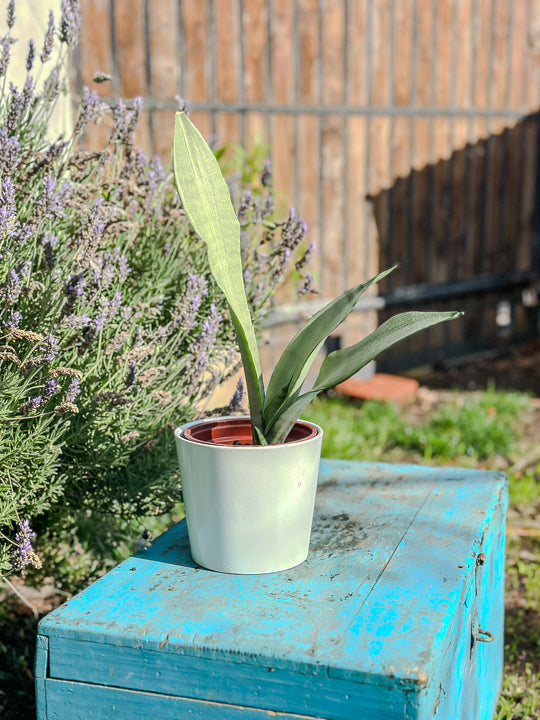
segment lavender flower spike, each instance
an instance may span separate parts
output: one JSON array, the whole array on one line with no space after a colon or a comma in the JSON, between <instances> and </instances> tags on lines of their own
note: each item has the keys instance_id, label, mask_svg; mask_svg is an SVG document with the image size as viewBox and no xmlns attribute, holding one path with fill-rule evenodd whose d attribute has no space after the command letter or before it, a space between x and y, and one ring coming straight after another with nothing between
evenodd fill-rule
<instances>
[{"instance_id":1,"label":"lavender flower spike","mask_svg":"<svg viewBox=\"0 0 540 720\"><path fill-rule=\"evenodd\" d=\"M32 547L32 543L36 538L36 534L31 530L28 519L18 522L19 527L19 531L15 536L15 548L12 554L11 561L11 566L14 571L19 572L25 569L28 565L32 565L37 568L41 568L41 562Z\"/></svg>"}]
</instances>

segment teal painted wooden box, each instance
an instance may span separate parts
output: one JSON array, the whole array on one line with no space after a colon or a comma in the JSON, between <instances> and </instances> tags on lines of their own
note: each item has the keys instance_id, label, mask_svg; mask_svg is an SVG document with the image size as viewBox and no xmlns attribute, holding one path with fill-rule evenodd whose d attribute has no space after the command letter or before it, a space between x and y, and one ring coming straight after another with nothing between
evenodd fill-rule
<instances>
[{"instance_id":1,"label":"teal painted wooden box","mask_svg":"<svg viewBox=\"0 0 540 720\"><path fill-rule=\"evenodd\" d=\"M286 572L259 576L222 575L198 568L191 559L183 521L47 617L39 625L36 676L39 720L184 720L247 720L309 718L372 720L489 720L495 709L502 676L504 519L507 501L507 483L504 474L484 471L322 461L310 554L305 564Z\"/></svg>"}]
</instances>

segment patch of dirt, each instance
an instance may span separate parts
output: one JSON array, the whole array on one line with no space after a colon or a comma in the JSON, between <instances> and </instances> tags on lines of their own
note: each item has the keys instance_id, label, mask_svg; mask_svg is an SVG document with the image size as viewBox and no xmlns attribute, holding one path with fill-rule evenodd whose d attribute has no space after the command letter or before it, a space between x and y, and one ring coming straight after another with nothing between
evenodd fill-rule
<instances>
[{"instance_id":1,"label":"patch of dirt","mask_svg":"<svg viewBox=\"0 0 540 720\"><path fill-rule=\"evenodd\" d=\"M496 357L481 359L446 368L430 369L409 373L423 385L431 389L445 389L482 390L492 386L499 390L512 390L529 393L536 398L540 398L540 338L526 344L510 349Z\"/></svg>"}]
</instances>

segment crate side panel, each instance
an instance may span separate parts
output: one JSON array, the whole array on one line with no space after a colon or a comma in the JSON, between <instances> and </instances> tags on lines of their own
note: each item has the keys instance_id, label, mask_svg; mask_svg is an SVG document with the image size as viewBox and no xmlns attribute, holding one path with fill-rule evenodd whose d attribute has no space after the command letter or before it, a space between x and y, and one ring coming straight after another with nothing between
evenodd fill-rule
<instances>
[{"instance_id":1,"label":"crate side panel","mask_svg":"<svg viewBox=\"0 0 540 720\"><path fill-rule=\"evenodd\" d=\"M332 720L347 720L360 714L364 720L376 720L382 710L388 719L408 717L403 714L403 709L410 704L408 697L411 692L401 688L371 684L369 677L366 683L290 672L269 667L262 667L223 661L168 654L165 648L162 652L102 644L85 643L51 637L50 648L50 678L97 686L157 693L163 695L262 709L275 712L309 715L313 713Z\"/></svg>"},{"instance_id":2,"label":"crate side panel","mask_svg":"<svg viewBox=\"0 0 540 720\"><path fill-rule=\"evenodd\" d=\"M57 680L47 680L48 694L47 720L88 720L88 708L92 707L92 720L132 720L153 715L161 720L178 720L183 717L192 720L262 720L270 716L266 710L210 702L206 702L160 694L150 693ZM288 713L271 713L278 720L315 720L313 716L292 714Z\"/></svg>"}]
</instances>

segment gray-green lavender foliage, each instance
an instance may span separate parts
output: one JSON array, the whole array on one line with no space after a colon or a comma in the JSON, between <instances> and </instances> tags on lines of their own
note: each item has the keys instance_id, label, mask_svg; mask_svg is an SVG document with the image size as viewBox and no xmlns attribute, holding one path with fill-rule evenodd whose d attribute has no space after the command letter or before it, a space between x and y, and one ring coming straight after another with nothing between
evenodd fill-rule
<instances>
[{"instance_id":1,"label":"gray-green lavender foliage","mask_svg":"<svg viewBox=\"0 0 540 720\"><path fill-rule=\"evenodd\" d=\"M59 24L51 13L42 43L29 42L24 86L20 89L5 81L16 18L14 2L8 4L8 30L0 45L0 574L24 571L55 555L39 538L77 537L78 528L94 517L119 528L136 516L162 512L180 496L171 428L193 417L204 398L238 362L226 305L211 279L204 247L190 229L169 176L156 158L148 161L132 142L141 106L141 99L106 107L95 93L85 89L78 105L72 136L48 139L51 114L62 89L62 65L78 34L80 19L78 0L63 0ZM283 223L274 219L270 176L266 167L256 187L236 189L235 203L241 220L246 286L256 324L268 299L295 262L302 269L305 227L293 212ZM90 152L80 148L86 129L105 115L112 115L110 139L104 150ZM62 48L57 63L51 59L54 46ZM312 278L302 270L308 289Z\"/></svg>"}]
</instances>

